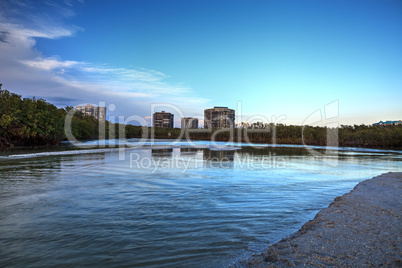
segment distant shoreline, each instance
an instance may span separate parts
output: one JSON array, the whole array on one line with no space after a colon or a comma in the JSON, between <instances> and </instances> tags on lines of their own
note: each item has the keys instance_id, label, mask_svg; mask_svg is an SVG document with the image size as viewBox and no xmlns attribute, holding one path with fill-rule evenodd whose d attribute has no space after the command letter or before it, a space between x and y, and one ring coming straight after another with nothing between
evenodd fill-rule
<instances>
[{"instance_id":1,"label":"distant shoreline","mask_svg":"<svg viewBox=\"0 0 402 268\"><path fill-rule=\"evenodd\" d=\"M49 145L40 145L36 144L28 145L23 145L10 147L6 147L0 148L0 152L4 152L9 151L21 149L34 149L55 148L59 148L63 146L63 142L69 142L65 140L57 144ZM396 146L375 146L353 145L340 145L337 147L346 148L358 148L373 149L396 150L402 150L402 147ZM258 144L268 145L272 145L273 148L275 144L278 145L298 145L303 146L303 143L295 143L277 142L274 144L262 141L260 142L253 142L250 144L260 145ZM154 140L166 140L175 141L178 139L173 138L163 137L159 137ZM191 141L210 141L210 139L202 139L192 138ZM325 147L327 145L313 144L306 144L306 146L321 146ZM85 139L80 141L84 142L89 141L95 141L98 139ZM216 140L216 142L229 142L226 140ZM131 137L130 139L134 139L136 138L141 139L141 137ZM186 141L186 139L180 139L180 141ZM238 143L235 140L234 143ZM246 141L241 141L244 143Z\"/></svg>"},{"instance_id":2,"label":"distant shoreline","mask_svg":"<svg viewBox=\"0 0 402 268\"><path fill-rule=\"evenodd\" d=\"M402 125L375 126L371 125L343 125L336 127L322 127L305 125L263 124L261 122L245 127L231 128L199 129L163 128L116 123L105 121L103 123L94 117L75 110L71 105L64 108L59 108L43 99L29 98L24 98L20 95L1 89L0 83L0 96L2 120L0 122L0 151L22 146L56 145L65 140L88 140L102 138L142 138L175 139L186 137L192 140L238 141L265 144L290 144L318 146L338 146L372 148L395 149L402 148Z\"/></svg>"},{"instance_id":3,"label":"distant shoreline","mask_svg":"<svg viewBox=\"0 0 402 268\"><path fill-rule=\"evenodd\" d=\"M261 254L240 262L240 267L276 267L297 266L320 267L326 266L347 267L370 267L389 266L396 267L402 264L401 252L402 248L400 233L402 203L399 197L402 196L402 172L390 172L359 183L352 191L337 198L327 207L318 212L314 219L304 224L300 230L270 246Z\"/></svg>"}]
</instances>

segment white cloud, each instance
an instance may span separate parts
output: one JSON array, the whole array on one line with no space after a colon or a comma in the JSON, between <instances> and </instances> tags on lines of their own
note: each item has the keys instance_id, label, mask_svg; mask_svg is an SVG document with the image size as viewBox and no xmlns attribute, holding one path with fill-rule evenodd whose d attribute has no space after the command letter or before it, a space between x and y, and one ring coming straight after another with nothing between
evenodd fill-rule
<instances>
[{"instance_id":1,"label":"white cloud","mask_svg":"<svg viewBox=\"0 0 402 268\"><path fill-rule=\"evenodd\" d=\"M37 58L39 59L22 61L22 63L27 65L33 68L36 68L45 70L49 71L54 70L60 68L71 68L79 64L79 62L73 61L61 61L54 58L46 58L48 59L41 58Z\"/></svg>"},{"instance_id":2,"label":"white cloud","mask_svg":"<svg viewBox=\"0 0 402 268\"><path fill-rule=\"evenodd\" d=\"M192 89L180 83L167 82L168 75L158 71L141 68L136 69L110 66L106 64L96 64L88 62L76 61L72 59L64 59L56 55L45 55L35 47L37 38L53 39L71 37L80 28L76 27L57 26L47 27L53 23L39 20L29 26L21 20L7 18L0 10L0 83L4 84L3 88L7 88L25 96L35 96L44 98L50 101L57 100L57 104L61 106L70 105L75 105L79 103L104 101L108 103L114 103L117 107L116 112L125 115L137 114L143 116L149 115L149 107L151 103L163 101L173 103L181 108L186 113L190 113L197 109L201 109L202 105L209 100L196 97ZM73 1L67 1L68 6L72 5ZM20 6L27 2L20 1Z\"/></svg>"}]
</instances>

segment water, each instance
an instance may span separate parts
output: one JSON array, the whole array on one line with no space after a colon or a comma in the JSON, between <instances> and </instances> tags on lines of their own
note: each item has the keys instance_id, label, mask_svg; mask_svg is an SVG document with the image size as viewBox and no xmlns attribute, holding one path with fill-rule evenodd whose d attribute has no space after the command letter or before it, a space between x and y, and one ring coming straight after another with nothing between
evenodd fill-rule
<instances>
[{"instance_id":1,"label":"water","mask_svg":"<svg viewBox=\"0 0 402 268\"><path fill-rule=\"evenodd\" d=\"M301 146L261 147L257 149L246 145L238 150L191 148L185 142L169 147L168 143L158 144L165 146L155 150L148 147L129 149L123 155L116 149L106 149L102 151L88 150L83 153L68 151L34 154L30 152L14 152L12 157L0 156L0 266L14 267L85 266L168 267L217 267L226 266L240 258L245 258L296 230L336 197L350 191L358 182L389 171L401 171L402 152L352 148L336 151L338 158L332 154L314 158ZM211 145L207 142L199 142L198 146ZM318 152L326 153L318 147L314 147Z\"/></svg>"}]
</instances>

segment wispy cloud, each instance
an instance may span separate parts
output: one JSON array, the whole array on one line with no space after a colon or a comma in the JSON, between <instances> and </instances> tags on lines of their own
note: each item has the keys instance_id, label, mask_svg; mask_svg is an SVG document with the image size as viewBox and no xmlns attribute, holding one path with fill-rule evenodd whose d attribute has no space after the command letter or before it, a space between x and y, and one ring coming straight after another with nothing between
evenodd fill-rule
<instances>
[{"instance_id":1,"label":"wispy cloud","mask_svg":"<svg viewBox=\"0 0 402 268\"><path fill-rule=\"evenodd\" d=\"M102 65L95 65L90 63L66 60L62 60L56 57L42 58L44 57L38 57L34 59L21 60L21 63L28 67L38 70L47 71L51 73L53 78L61 83L79 88L83 90L89 91L107 89L103 92L108 95L113 94L118 95L122 95L127 93L126 97L132 96L135 97L151 97L173 95L177 97L182 94L191 93L191 88L179 84L175 85L167 83L163 80L169 76L153 70L142 69L138 70L125 68L113 68ZM192 98L184 96L180 96L181 100L198 102L201 100L192 100Z\"/></svg>"},{"instance_id":2,"label":"wispy cloud","mask_svg":"<svg viewBox=\"0 0 402 268\"><path fill-rule=\"evenodd\" d=\"M30 60L20 61L24 64L30 67L44 70L51 71L61 68L71 68L79 64L79 62L73 61L61 61L55 58L38 58L34 60Z\"/></svg>"},{"instance_id":3,"label":"wispy cloud","mask_svg":"<svg viewBox=\"0 0 402 268\"><path fill-rule=\"evenodd\" d=\"M0 82L12 90L16 90L21 94L57 100L58 105L63 105L61 101L66 101L65 105L74 105L78 103L105 101L113 103L121 109L117 112L124 114L138 114L144 116L149 113L149 107L152 102L158 102L162 101L174 103L189 113L191 109L196 109L197 105L201 105L209 100L196 97L191 87L178 83L167 82L173 79L166 74L159 71L140 68L134 68L110 66L106 63L98 64L70 59L64 59L57 55L46 55L35 47L37 38L55 39L72 37L80 28L76 26L67 26L53 23L31 16L30 20L36 23L29 23L20 16L10 17L14 14L20 14L22 9L30 10L32 2L28 1L19 1L11 6L10 2L4 1L0 7L8 6L13 12L7 15L0 11ZM70 9L80 1L66 0L64 3L60 1L46 1L45 4L58 8Z\"/></svg>"}]
</instances>

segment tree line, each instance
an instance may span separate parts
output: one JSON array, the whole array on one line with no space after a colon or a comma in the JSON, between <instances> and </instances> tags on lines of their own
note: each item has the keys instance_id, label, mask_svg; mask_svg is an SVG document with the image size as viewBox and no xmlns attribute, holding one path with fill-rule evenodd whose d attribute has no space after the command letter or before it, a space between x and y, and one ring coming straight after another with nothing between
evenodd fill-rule
<instances>
[{"instance_id":1,"label":"tree line","mask_svg":"<svg viewBox=\"0 0 402 268\"><path fill-rule=\"evenodd\" d=\"M243 128L238 128L230 130L213 130L209 132L202 130L202 132L191 130L185 130L184 138L187 134L193 140L211 140L212 138L217 141L249 142L253 143L274 144L301 144L322 146L335 145L353 147L382 148L402 148L402 125L377 126L365 125L356 125L352 126L346 125L342 125L336 128L313 126L296 126L298 125L269 124L269 127L259 129ZM178 137L180 131L172 132L172 138Z\"/></svg>"},{"instance_id":2,"label":"tree line","mask_svg":"<svg viewBox=\"0 0 402 268\"><path fill-rule=\"evenodd\" d=\"M361 125L348 126L344 125L335 128L276 124L263 124L257 128L247 127L220 130L165 128L157 128L120 124L107 121L101 122L95 118L76 111L71 118L71 134L78 140L85 140L103 138L146 138L184 139L189 138L193 140L207 140L260 143L328 145L328 138L336 141L341 146L384 148L402 148L402 125L383 126ZM64 126L66 117L74 107L59 108L43 99L29 98L23 98L19 95L2 89L0 83L0 149L19 146L54 145L67 138ZM103 132L98 130L104 124Z\"/></svg>"}]
</instances>

